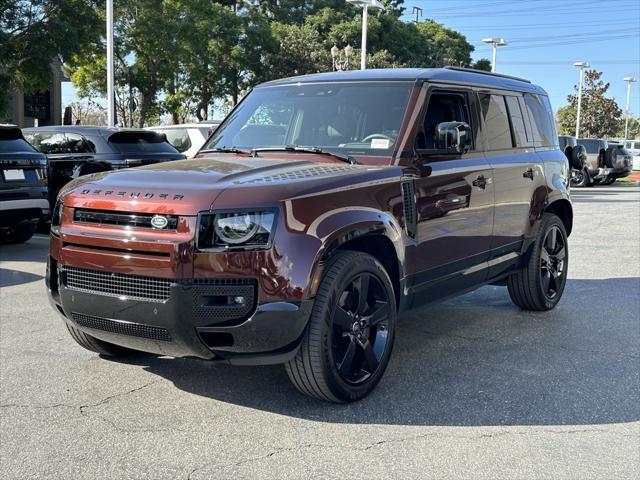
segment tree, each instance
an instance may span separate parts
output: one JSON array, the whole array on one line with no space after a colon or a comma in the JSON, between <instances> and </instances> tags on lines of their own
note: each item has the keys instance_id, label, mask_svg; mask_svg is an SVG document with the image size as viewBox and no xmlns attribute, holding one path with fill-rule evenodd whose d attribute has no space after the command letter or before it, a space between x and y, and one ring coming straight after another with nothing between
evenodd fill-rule
<instances>
[{"instance_id":1,"label":"tree","mask_svg":"<svg viewBox=\"0 0 640 480\"><path fill-rule=\"evenodd\" d=\"M51 63L54 58L65 60L76 54L83 52L92 45L98 43L102 31L96 10L101 6L100 0L0 0L0 115L6 110L11 86L22 93L29 94L48 89L51 82Z\"/></svg>"},{"instance_id":2,"label":"tree","mask_svg":"<svg viewBox=\"0 0 640 480\"><path fill-rule=\"evenodd\" d=\"M601 79L603 73L594 69L585 71L581 105L580 136L590 138L608 138L618 136L622 111L614 99L605 97L610 85ZM560 134L571 135L575 134L578 96L577 97L578 86L574 86L575 93L567 97L568 105L560 108L556 114Z\"/></svg>"},{"instance_id":3,"label":"tree","mask_svg":"<svg viewBox=\"0 0 640 480\"><path fill-rule=\"evenodd\" d=\"M73 124L82 125L98 125L96 126L106 125L106 113L105 108L92 101L83 100L70 103L67 108L71 108L71 120Z\"/></svg>"}]
</instances>

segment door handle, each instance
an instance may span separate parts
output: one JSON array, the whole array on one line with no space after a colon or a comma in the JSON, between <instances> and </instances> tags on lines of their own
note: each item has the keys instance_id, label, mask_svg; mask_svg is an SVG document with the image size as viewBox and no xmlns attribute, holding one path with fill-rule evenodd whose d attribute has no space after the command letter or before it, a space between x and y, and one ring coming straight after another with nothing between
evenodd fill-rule
<instances>
[{"instance_id":1,"label":"door handle","mask_svg":"<svg viewBox=\"0 0 640 480\"><path fill-rule=\"evenodd\" d=\"M485 175L479 175L474 181L473 179L472 185L479 188L484 189L485 189L487 184L487 179L483 176Z\"/></svg>"},{"instance_id":2,"label":"door handle","mask_svg":"<svg viewBox=\"0 0 640 480\"><path fill-rule=\"evenodd\" d=\"M534 179L534 172L532 168L528 168L523 174L524 179L525 178L528 178L532 180Z\"/></svg>"}]
</instances>

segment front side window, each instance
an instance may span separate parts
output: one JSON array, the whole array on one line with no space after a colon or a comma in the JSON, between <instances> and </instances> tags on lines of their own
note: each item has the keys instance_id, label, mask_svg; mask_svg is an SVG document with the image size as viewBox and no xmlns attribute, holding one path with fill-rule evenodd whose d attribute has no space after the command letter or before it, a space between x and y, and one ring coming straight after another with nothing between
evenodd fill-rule
<instances>
[{"instance_id":1,"label":"front side window","mask_svg":"<svg viewBox=\"0 0 640 480\"><path fill-rule=\"evenodd\" d=\"M67 148L70 153L82 154L86 154L95 153L95 149L90 141L89 143L82 135L68 133L66 134L67 142Z\"/></svg>"},{"instance_id":2,"label":"front side window","mask_svg":"<svg viewBox=\"0 0 640 480\"><path fill-rule=\"evenodd\" d=\"M469 115L468 99L466 93L448 92L441 92L437 91L431 94L422 126L417 133L415 145L417 150L435 150L439 149L439 141L437 137L437 128L440 123L451 122L462 122L471 126Z\"/></svg>"},{"instance_id":3,"label":"front side window","mask_svg":"<svg viewBox=\"0 0 640 480\"><path fill-rule=\"evenodd\" d=\"M513 145L508 113L506 107L505 98L501 95L479 94L481 113L484 120L484 129L487 140L489 150L512 149Z\"/></svg>"},{"instance_id":4,"label":"front side window","mask_svg":"<svg viewBox=\"0 0 640 480\"><path fill-rule=\"evenodd\" d=\"M26 139L39 151L45 154L63 154L70 153L70 151L66 136L64 132L29 132L25 134Z\"/></svg>"},{"instance_id":5,"label":"front side window","mask_svg":"<svg viewBox=\"0 0 640 480\"><path fill-rule=\"evenodd\" d=\"M329 82L331 83L301 84L258 88L251 92L214 133L202 149L229 148L250 149L264 147L318 147L331 152L346 155L389 155L393 152L408 103L409 96L414 84L410 82Z\"/></svg>"}]
</instances>

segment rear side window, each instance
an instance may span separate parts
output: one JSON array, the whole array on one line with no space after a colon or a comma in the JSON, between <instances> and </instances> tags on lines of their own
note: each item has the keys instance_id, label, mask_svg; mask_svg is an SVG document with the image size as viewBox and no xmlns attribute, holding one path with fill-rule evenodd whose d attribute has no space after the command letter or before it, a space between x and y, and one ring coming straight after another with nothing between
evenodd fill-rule
<instances>
[{"instance_id":1,"label":"rear side window","mask_svg":"<svg viewBox=\"0 0 640 480\"><path fill-rule=\"evenodd\" d=\"M548 99L545 95L529 94L524 94L524 99L529 115L532 126L533 138L536 146L545 147L552 147L558 145L557 137L555 127L555 122L552 110Z\"/></svg>"},{"instance_id":2,"label":"rear side window","mask_svg":"<svg viewBox=\"0 0 640 480\"><path fill-rule=\"evenodd\" d=\"M165 134L168 142L178 150L178 152L184 152L189 149L192 145L191 141L189 137L187 129L180 129L177 128L173 129L167 129L160 132Z\"/></svg>"},{"instance_id":3,"label":"rear side window","mask_svg":"<svg viewBox=\"0 0 640 480\"><path fill-rule=\"evenodd\" d=\"M484 119L486 137L489 150L494 150L509 149L513 148L512 138L508 114L504 97L500 95L479 94L481 111Z\"/></svg>"},{"instance_id":4,"label":"rear side window","mask_svg":"<svg viewBox=\"0 0 640 480\"><path fill-rule=\"evenodd\" d=\"M79 154L86 154L95 153L95 148L91 142L81 135L68 133L66 134L67 142L67 146L70 153Z\"/></svg>"},{"instance_id":5,"label":"rear side window","mask_svg":"<svg viewBox=\"0 0 640 480\"><path fill-rule=\"evenodd\" d=\"M0 153L5 153L28 152L33 153L34 149L22 136L22 135L18 129L10 129L0 129Z\"/></svg>"},{"instance_id":6,"label":"rear side window","mask_svg":"<svg viewBox=\"0 0 640 480\"><path fill-rule=\"evenodd\" d=\"M176 149L166 141L164 136L155 132L149 131L123 131L112 134L108 139L109 144L119 153L176 153Z\"/></svg>"},{"instance_id":7,"label":"rear side window","mask_svg":"<svg viewBox=\"0 0 640 480\"><path fill-rule=\"evenodd\" d=\"M513 139L516 147L522 147L527 145L530 139L527 136L527 132L525 126L523 114L517 97L507 96L506 101L513 131Z\"/></svg>"}]
</instances>

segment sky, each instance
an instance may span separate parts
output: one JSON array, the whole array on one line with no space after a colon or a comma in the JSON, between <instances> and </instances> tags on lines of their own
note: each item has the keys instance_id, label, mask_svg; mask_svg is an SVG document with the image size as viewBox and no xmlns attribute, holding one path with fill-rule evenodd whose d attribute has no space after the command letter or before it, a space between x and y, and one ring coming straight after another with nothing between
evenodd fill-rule
<instances>
[{"instance_id":1,"label":"sky","mask_svg":"<svg viewBox=\"0 0 640 480\"><path fill-rule=\"evenodd\" d=\"M415 20L414 7L422 8L422 19L432 18L448 27L461 32L476 49L473 54L474 60L492 57L492 48L482 42L483 37L502 37L510 44L497 50L497 72L522 77L542 86L549 94L554 110L566 104L566 98L577 83L579 72L572 64L577 61L588 61L593 68L603 72L603 79L610 84L608 96L616 99L621 108L625 109L627 85L622 78L632 76L640 80L640 0L409 0L405 0L406 11L403 19L407 21ZM630 110L636 116L640 116L640 82L632 84ZM62 90L63 107L76 99L75 90L70 82L64 82Z\"/></svg>"}]
</instances>

